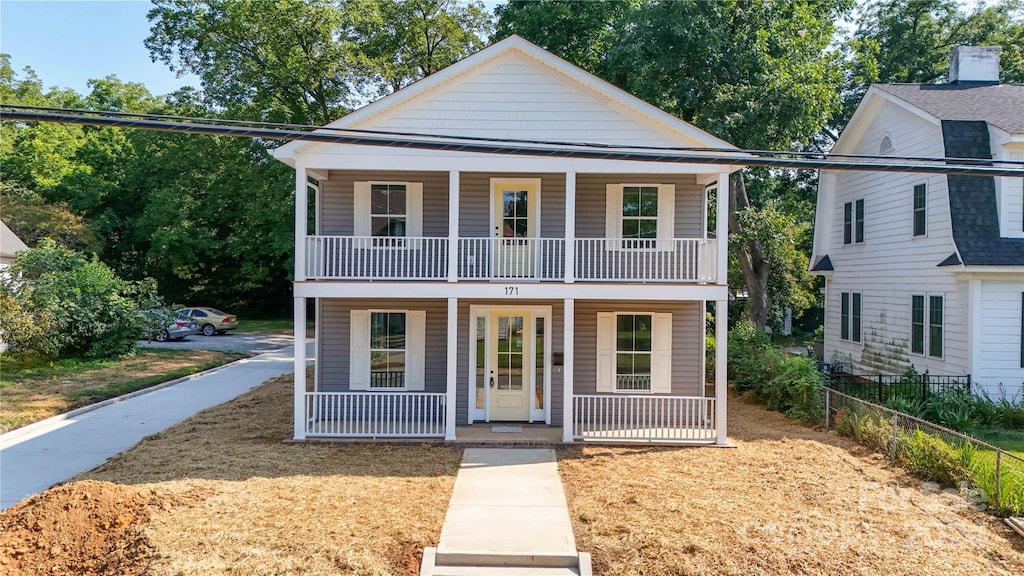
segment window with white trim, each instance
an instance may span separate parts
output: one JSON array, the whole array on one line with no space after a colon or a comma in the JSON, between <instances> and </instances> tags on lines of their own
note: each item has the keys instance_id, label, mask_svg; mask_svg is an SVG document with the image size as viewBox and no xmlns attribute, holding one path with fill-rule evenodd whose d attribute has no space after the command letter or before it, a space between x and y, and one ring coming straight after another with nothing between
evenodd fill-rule
<instances>
[{"instance_id":1,"label":"window with white trim","mask_svg":"<svg viewBox=\"0 0 1024 576\"><path fill-rule=\"evenodd\" d=\"M404 310L351 310L350 335L350 355L349 390L424 390L425 335L426 311Z\"/></svg>"},{"instance_id":2,"label":"window with white trim","mask_svg":"<svg viewBox=\"0 0 1024 576\"><path fill-rule=\"evenodd\" d=\"M843 242L845 246L852 243L864 243L864 226L865 210L864 199L858 199L852 202L848 202L844 204Z\"/></svg>"},{"instance_id":3,"label":"window with white trim","mask_svg":"<svg viewBox=\"0 0 1024 576\"><path fill-rule=\"evenodd\" d=\"M841 299L840 322L840 340L850 340L850 333L849 329L850 325L850 293L846 292L841 292Z\"/></svg>"},{"instance_id":4,"label":"window with white trim","mask_svg":"<svg viewBox=\"0 0 1024 576\"><path fill-rule=\"evenodd\" d=\"M911 312L911 354L926 355L942 359L944 350L944 297L940 295L912 295Z\"/></svg>"},{"instance_id":5,"label":"window with white trim","mask_svg":"<svg viewBox=\"0 0 1024 576\"><path fill-rule=\"evenodd\" d=\"M924 183L913 186L913 236L918 237L927 235L927 187Z\"/></svg>"},{"instance_id":6,"label":"window with white trim","mask_svg":"<svg viewBox=\"0 0 1024 576\"><path fill-rule=\"evenodd\" d=\"M858 292L841 292L840 321L840 339L855 342L862 342L862 294Z\"/></svg>"},{"instance_id":7,"label":"window with white trim","mask_svg":"<svg viewBox=\"0 0 1024 576\"><path fill-rule=\"evenodd\" d=\"M672 322L670 313L634 312L598 313L597 356L597 391L615 393L671 393L671 362Z\"/></svg>"},{"instance_id":8,"label":"window with white trim","mask_svg":"<svg viewBox=\"0 0 1024 576\"><path fill-rule=\"evenodd\" d=\"M618 314L616 320L616 358L615 391L650 391L652 374L653 316L649 314Z\"/></svg>"},{"instance_id":9,"label":"window with white trim","mask_svg":"<svg viewBox=\"0 0 1024 576\"><path fill-rule=\"evenodd\" d=\"M674 222L675 186L671 184L625 184L608 184L606 191L606 238L613 239L608 244L608 250L671 250L674 233Z\"/></svg>"},{"instance_id":10,"label":"window with white trim","mask_svg":"<svg viewBox=\"0 0 1024 576\"><path fill-rule=\"evenodd\" d=\"M406 346L406 314L402 312L370 312L370 389L379 388L405 388Z\"/></svg>"},{"instance_id":11,"label":"window with white trim","mask_svg":"<svg viewBox=\"0 0 1024 576\"><path fill-rule=\"evenodd\" d=\"M373 246L405 246L405 240L395 240L399 238L415 238L423 236L423 183L414 182L367 181L354 183L353 235L357 237L373 237Z\"/></svg>"}]
</instances>

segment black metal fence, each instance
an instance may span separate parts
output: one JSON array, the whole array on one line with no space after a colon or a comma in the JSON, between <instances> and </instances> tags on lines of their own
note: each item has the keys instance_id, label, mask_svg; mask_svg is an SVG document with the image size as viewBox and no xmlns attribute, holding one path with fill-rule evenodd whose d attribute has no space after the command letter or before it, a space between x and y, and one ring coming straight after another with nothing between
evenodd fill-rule
<instances>
[{"instance_id":1,"label":"black metal fence","mask_svg":"<svg viewBox=\"0 0 1024 576\"><path fill-rule=\"evenodd\" d=\"M851 396L879 404L886 404L898 398L913 401L924 401L937 394L953 391L969 394L971 390L971 375L934 375L930 374L878 375L856 375L841 370L829 369L824 371L826 386L832 389Z\"/></svg>"}]
</instances>

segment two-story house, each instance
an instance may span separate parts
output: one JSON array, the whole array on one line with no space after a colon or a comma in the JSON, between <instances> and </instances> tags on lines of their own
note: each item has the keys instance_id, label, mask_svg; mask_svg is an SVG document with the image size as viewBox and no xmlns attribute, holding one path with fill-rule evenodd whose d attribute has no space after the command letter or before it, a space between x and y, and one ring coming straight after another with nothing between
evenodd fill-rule
<instances>
[{"instance_id":1,"label":"two-story house","mask_svg":"<svg viewBox=\"0 0 1024 576\"><path fill-rule=\"evenodd\" d=\"M275 157L296 169L295 365L294 438L439 436L454 441L465 426L490 428L492 422L551 426L563 442L592 438L725 442L725 314L719 314L717 374L713 394L705 394L704 346L706 302L727 306L725 218L718 219L716 232L708 234L708 198L718 188L717 213L724 213L729 173L740 166L574 156L565 152L658 147L733 151L735 147L640 100L514 35L325 127L319 132L391 138L392 144L294 141L275 150ZM315 377L308 383L302 355L307 302L316 310ZM471 146L498 143L520 148L519 154L496 153ZM402 145L426 140L437 145L426 148Z\"/></svg>"},{"instance_id":2,"label":"two-story house","mask_svg":"<svg viewBox=\"0 0 1024 576\"><path fill-rule=\"evenodd\" d=\"M846 172L823 170L820 177L811 270L825 278L825 361L846 362L856 374L900 374L912 365L921 374L970 375L975 392L1020 398L1024 374L1024 189L1021 178L860 171ZM1000 48L962 46L953 51L947 84L878 84L871 86L833 149L833 154L909 157L1024 161L1024 86L998 83Z\"/></svg>"}]
</instances>

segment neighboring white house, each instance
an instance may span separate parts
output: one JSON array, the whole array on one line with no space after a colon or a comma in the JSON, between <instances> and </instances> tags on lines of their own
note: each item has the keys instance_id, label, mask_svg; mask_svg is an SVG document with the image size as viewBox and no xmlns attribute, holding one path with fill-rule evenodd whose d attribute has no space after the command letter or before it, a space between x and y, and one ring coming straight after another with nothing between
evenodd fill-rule
<instances>
[{"instance_id":1,"label":"neighboring white house","mask_svg":"<svg viewBox=\"0 0 1024 576\"><path fill-rule=\"evenodd\" d=\"M971 376L974 391L1020 398L1024 374L1024 310L1024 190L1022 179L884 172L846 172L823 170L820 177L811 271L825 277L825 360L847 362L857 374L898 374L912 366L921 373ZM949 84L878 84L871 86L833 149L832 153L911 157L1024 161L1024 85L998 84L999 47L959 47L952 52Z\"/></svg>"},{"instance_id":2,"label":"neighboring white house","mask_svg":"<svg viewBox=\"0 0 1024 576\"><path fill-rule=\"evenodd\" d=\"M0 220L0 270L7 268L13 261L17 253L28 249L27 245L4 223Z\"/></svg>"},{"instance_id":3,"label":"neighboring white house","mask_svg":"<svg viewBox=\"0 0 1024 576\"><path fill-rule=\"evenodd\" d=\"M725 314L718 314L718 365L714 396L704 394L704 303L713 300L722 311L728 298L726 244L726 218L719 218L717 234L707 234L708 191L717 186L723 200L732 166L467 151L458 148L491 139L522 141L518 145L568 150L583 144L733 149L731 145L628 94L514 35L331 124L322 130L385 131L396 139L444 141L447 149L295 141L275 150L275 157L295 168L297 190L295 296L296 337L294 438L439 436L452 441L468 426L491 428L489 422L531 423L560 428L563 442L584 439L674 439L725 443ZM315 381L306 383L303 332L308 298L317 314ZM308 195L315 196L315 227L307 231Z\"/></svg>"}]
</instances>

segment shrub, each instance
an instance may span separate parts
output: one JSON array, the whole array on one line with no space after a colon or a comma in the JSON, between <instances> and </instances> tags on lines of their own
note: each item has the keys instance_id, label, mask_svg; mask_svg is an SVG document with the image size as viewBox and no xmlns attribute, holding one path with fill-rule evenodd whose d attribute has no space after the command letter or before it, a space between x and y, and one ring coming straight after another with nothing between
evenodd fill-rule
<instances>
[{"instance_id":1,"label":"shrub","mask_svg":"<svg viewBox=\"0 0 1024 576\"><path fill-rule=\"evenodd\" d=\"M915 430L912 434L900 435L898 452L902 461L911 472L926 480L934 481L944 486L957 486L969 478L968 471L960 452L942 439L919 430Z\"/></svg>"},{"instance_id":2,"label":"shrub","mask_svg":"<svg viewBox=\"0 0 1024 576\"><path fill-rule=\"evenodd\" d=\"M775 352L766 334L754 324L747 319L743 319L729 332L728 354L728 379L738 391L754 389L757 383L771 379L774 375L772 370L777 363L767 366L765 361L766 356Z\"/></svg>"},{"instance_id":3,"label":"shrub","mask_svg":"<svg viewBox=\"0 0 1024 576\"><path fill-rule=\"evenodd\" d=\"M948 390L930 396L924 404L923 418L930 421L954 430L962 432L972 428L976 425L972 415L974 409L975 399L971 394L956 390Z\"/></svg>"},{"instance_id":4,"label":"shrub","mask_svg":"<svg viewBox=\"0 0 1024 576\"><path fill-rule=\"evenodd\" d=\"M768 408L780 411L791 417L811 421L820 419L822 409L822 379L812 359L805 357L784 357L780 360L775 376L757 389L757 393L766 400Z\"/></svg>"},{"instance_id":5,"label":"shrub","mask_svg":"<svg viewBox=\"0 0 1024 576\"><path fill-rule=\"evenodd\" d=\"M839 432L854 439L865 446L879 452L888 452L891 448L893 435L892 422L882 417L880 413L874 410L855 405L854 409L844 408L837 413L836 427Z\"/></svg>"},{"instance_id":6,"label":"shrub","mask_svg":"<svg viewBox=\"0 0 1024 576\"><path fill-rule=\"evenodd\" d=\"M4 296L3 322L0 336L10 344L12 352L49 357L76 357L97 358L121 355L132 351L140 330L137 304L133 298L136 292L135 286L118 278L111 269L99 261L60 246L45 238L36 248L19 253L0 289Z\"/></svg>"},{"instance_id":7,"label":"shrub","mask_svg":"<svg viewBox=\"0 0 1024 576\"><path fill-rule=\"evenodd\" d=\"M716 346L715 337L709 333L705 338L705 382L714 382L715 374L715 356Z\"/></svg>"}]
</instances>

